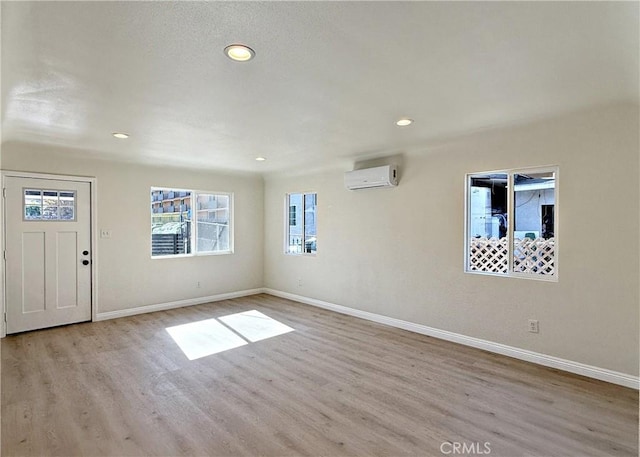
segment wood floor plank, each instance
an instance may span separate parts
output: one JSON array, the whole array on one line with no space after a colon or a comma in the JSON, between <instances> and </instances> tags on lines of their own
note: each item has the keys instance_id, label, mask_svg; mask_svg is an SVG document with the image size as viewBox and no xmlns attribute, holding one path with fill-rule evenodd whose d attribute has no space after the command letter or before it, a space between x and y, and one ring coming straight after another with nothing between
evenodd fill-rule
<instances>
[{"instance_id":1,"label":"wood floor plank","mask_svg":"<svg viewBox=\"0 0 640 457\"><path fill-rule=\"evenodd\" d=\"M259 295L101 322L80 324L10 336L2 340L2 456L170 456L193 455L228 456L437 456L457 442L482 450L487 442L492 456L638 456L638 395L637 391L343 315L267 295ZM295 331L194 360L188 360L165 328L255 309Z\"/></svg>"}]
</instances>

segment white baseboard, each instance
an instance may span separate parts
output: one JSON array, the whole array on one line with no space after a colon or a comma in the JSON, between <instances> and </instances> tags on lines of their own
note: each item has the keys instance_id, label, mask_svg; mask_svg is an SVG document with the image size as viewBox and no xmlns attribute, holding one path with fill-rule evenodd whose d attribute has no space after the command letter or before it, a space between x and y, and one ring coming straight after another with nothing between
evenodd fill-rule
<instances>
[{"instance_id":1,"label":"white baseboard","mask_svg":"<svg viewBox=\"0 0 640 457\"><path fill-rule=\"evenodd\" d=\"M640 378L635 376L539 353L489 341L463 335L377 314L298 295L267 288L263 292L279 297L288 299L375 322L445 340L503 355L553 368L620 385L638 390L640 386Z\"/></svg>"},{"instance_id":2,"label":"white baseboard","mask_svg":"<svg viewBox=\"0 0 640 457\"><path fill-rule=\"evenodd\" d=\"M252 289L215 295L182 300L171 302L143 306L121 310L104 312L98 312L94 320L99 321L112 319L146 313L190 306L252 295L263 293L264 289L263 288Z\"/></svg>"}]
</instances>

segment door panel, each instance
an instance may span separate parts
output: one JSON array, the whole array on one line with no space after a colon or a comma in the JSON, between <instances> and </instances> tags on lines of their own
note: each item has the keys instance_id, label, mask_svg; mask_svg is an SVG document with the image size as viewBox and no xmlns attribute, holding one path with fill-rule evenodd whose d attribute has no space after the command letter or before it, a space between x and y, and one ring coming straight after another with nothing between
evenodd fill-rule
<instances>
[{"instance_id":1,"label":"door panel","mask_svg":"<svg viewBox=\"0 0 640 457\"><path fill-rule=\"evenodd\" d=\"M91 270L90 183L32 178L5 177L6 194L5 203L6 297L7 333L11 333L91 320ZM83 251L88 251L89 255L83 255Z\"/></svg>"},{"instance_id":2,"label":"door panel","mask_svg":"<svg viewBox=\"0 0 640 457\"><path fill-rule=\"evenodd\" d=\"M78 306L77 268L70 268L69 266L75 265L76 259L80 258L78 251L78 237L76 232L57 232L57 244L56 251L57 255L56 264L56 271L57 275L56 286L57 294L56 305L57 309Z\"/></svg>"},{"instance_id":3,"label":"door panel","mask_svg":"<svg viewBox=\"0 0 640 457\"><path fill-rule=\"evenodd\" d=\"M21 258L16 260L20 264L19 268L22 273L21 294L22 311L25 313L44 311L45 307L45 232L26 232L22 234L22 254ZM23 265L24 258L33 260Z\"/></svg>"}]
</instances>

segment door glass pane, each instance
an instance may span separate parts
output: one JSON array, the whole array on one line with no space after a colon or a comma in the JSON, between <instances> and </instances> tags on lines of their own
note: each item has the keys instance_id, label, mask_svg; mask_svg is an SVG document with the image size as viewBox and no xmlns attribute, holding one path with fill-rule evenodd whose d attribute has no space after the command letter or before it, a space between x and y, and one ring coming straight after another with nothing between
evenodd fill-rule
<instances>
[{"instance_id":1,"label":"door glass pane","mask_svg":"<svg viewBox=\"0 0 640 457\"><path fill-rule=\"evenodd\" d=\"M52 220L58 220L58 191L43 191L43 209L42 211L43 219Z\"/></svg>"},{"instance_id":2,"label":"door glass pane","mask_svg":"<svg viewBox=\"0 0 640 457\"><path fill-rule=\"evenodd\" d=\"M508 274L508 249L507 230L508 224L507 201L507 189L508 175L503 173L473 175L469 177L468 188L468 225L467 230L468 254L468 271Z\"/></svg>"},{"instance_id":3,"label":"door glass pane","mask_svg":"<svg viewBox=\"0 0 640 457\"><path fill-rule=\"evenodd\" d=\"M542 275L555 275L555 197L556 177L553 171L539 173L514 174L514 189L513 193L514 203L513 263L513 272L528 273Z\"/></svg>"},{"instance_id":4,"label":"door glass pane","mask_svg":"<svg viewBox=\"0 0 640 457\"><path fill-rule=\"evenodd\" d=\"M24 190L24 216L25 220L40 220L42 217L41 209L42 209L42 190L28 190Z\"/></svg>"},{"instance_id":5,"label":"door glass pane","mask_svg":"<svg viewBox=\"0 0 640 457\"><path fill-rule=\"evenodd\" d=\"M75 220L75 192L65 192L61 191L59 194L59 218L62 220Z\"/></svg>"}]
</instances>

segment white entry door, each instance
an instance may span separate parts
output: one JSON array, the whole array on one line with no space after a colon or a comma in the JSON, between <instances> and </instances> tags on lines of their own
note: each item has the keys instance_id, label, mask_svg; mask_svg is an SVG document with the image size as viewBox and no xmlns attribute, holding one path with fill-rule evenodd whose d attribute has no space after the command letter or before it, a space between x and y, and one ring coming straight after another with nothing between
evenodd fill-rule
<instances>
[{"instance_id":1,"label":"white entry door","mask_svg":"<svg viewBox=\"0 0 640 457\"><path fill-rule=\"evenodd\" d=\"M7 334L91 320L91 227L90 182L83 182L6 176L5 181L5 240L6 310Z\"/></svg>"}]
</instances>

